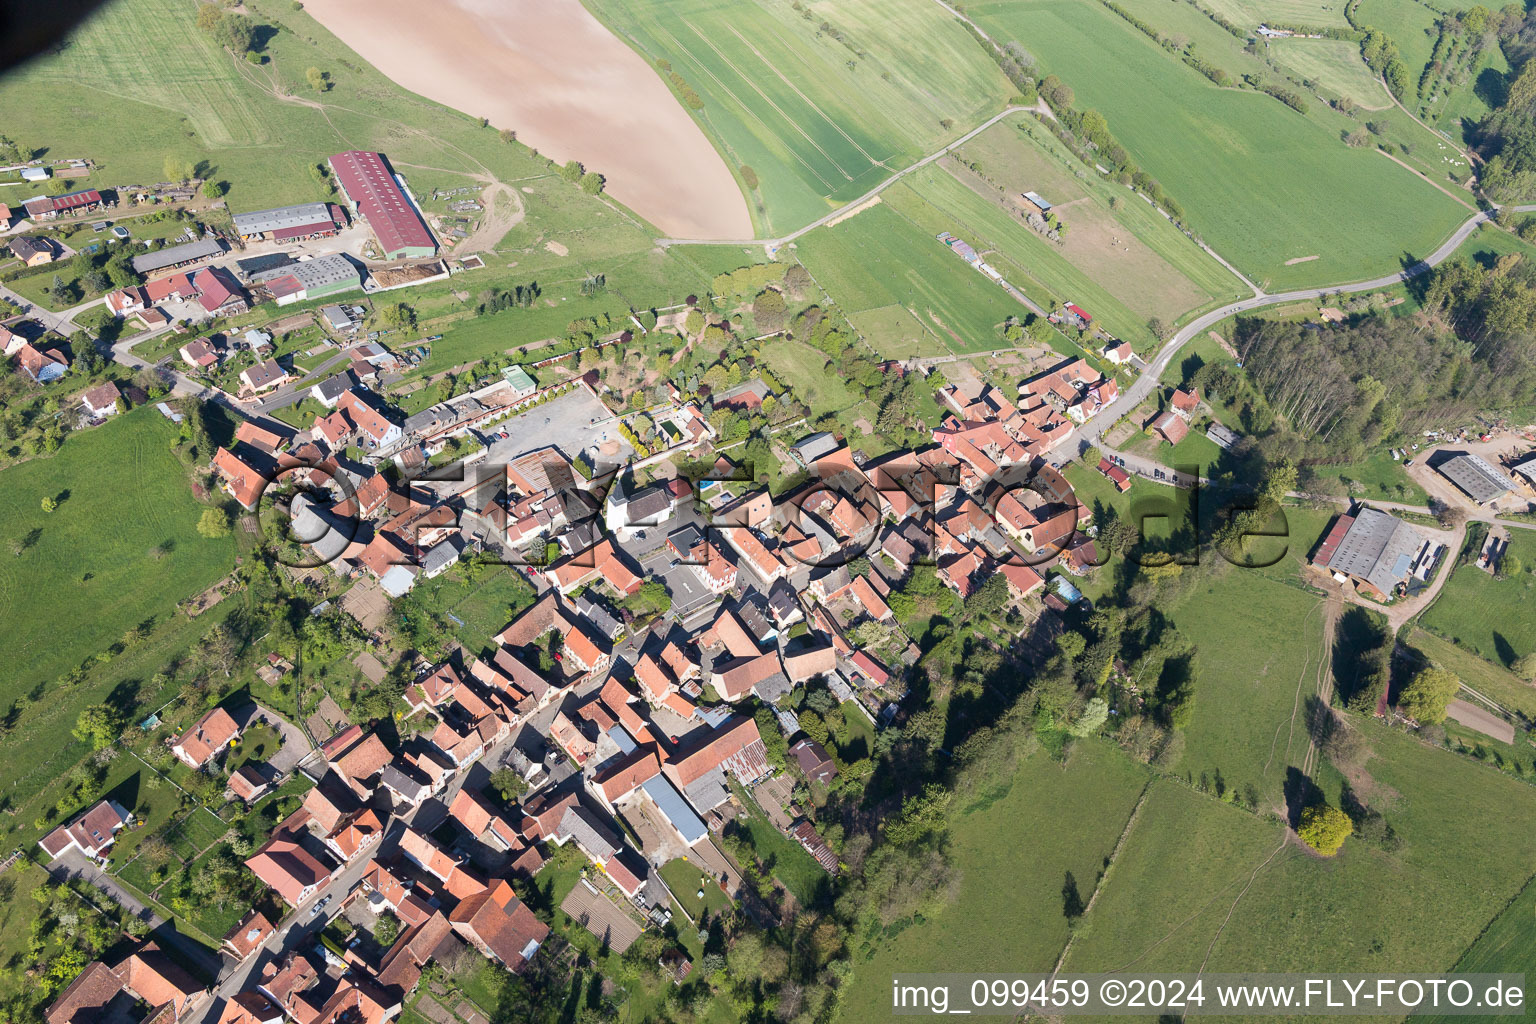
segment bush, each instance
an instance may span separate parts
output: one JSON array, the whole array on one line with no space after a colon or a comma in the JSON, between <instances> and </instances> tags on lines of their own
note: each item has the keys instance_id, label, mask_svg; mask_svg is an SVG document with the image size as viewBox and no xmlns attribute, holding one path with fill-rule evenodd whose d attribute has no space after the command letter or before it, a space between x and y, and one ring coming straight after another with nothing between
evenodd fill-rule
<instances>
[{"instance_id":1,"label":"bush","mask_svg":"<svg viewBox=\"0 0 1536 1024\"><path fill-rule=\"evenodd\" d=\"M1350 818L1342 811L1325 803L1307 807L1302 812L1297 835L1316 851L1326 856L1334 856L1354 829Z\"/></svg>"}]
</instances>

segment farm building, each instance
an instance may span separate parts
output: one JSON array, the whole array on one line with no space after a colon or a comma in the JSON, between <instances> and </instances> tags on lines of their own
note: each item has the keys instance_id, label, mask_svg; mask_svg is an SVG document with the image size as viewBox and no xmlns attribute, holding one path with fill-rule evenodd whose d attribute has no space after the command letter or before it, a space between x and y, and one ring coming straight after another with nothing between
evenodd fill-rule
<instances>
[{"instance_id":1,"label":"farm building","mask_svg":"<svg viewBox=\"0 0 1536 1024\"><path fill-rule=\"evenodd\" d=\"M1532 454L1512 467L1513 472L1524 479L1528 487L1536 488L1536 454Z\"/></svg>"},{"instance_id":2,"label":"farm building","mask_svg":"<svg viewBox=\"0 0 1536 1024\"><path fill-rule=\"evenodd\" d=\"M1211 441L1224 450L1228 450L1240 440L1240 435L1220 423L1212 421L1206 429L1206 435Z\"/></svg>"},{"instance_id":3,"label":"farm building","mask_svg":"<svg viewBox=\"0 0 1536 1024\"><path fill-rule=\"evenodd\" d=\"M1092 315L1079 306L1073 303L1067 303L1065 307L1066 312L1072 318L1077 321L1078 325L1084 328L1091 326L1093 319Z\"/></svg>"},{"instance_id":4,"label":"farm building","mask_svg":"<svg viewBox=\"0 0 1536 1024\"><path fill-rule=\"evenodd\" d=\"M354 213L364 217L379 243L385 259L425 258L435 255L437 246L414 204L388 167L381 153L354 150L331 156L329 162Z\"/></svg>"},{"instance_id":5,"label":"farm building","mask_svg":"<svg viewBox=\"0 0 1536 1024\"><path fill-rule=\"evenodd\" d=\"M198 302L207 313L222 316L237 315L246 311L249 307L244 293L231 274L221 268L213 267L199 270L193 277L193 285L198 294Z\"/></svg>"},{"instance_id":6,"label":"farm building","mask_svg":"<svg viewBox=\"0 0 1536 1024\"><path fill-rule=\"evenodd\" d=\"M321 315L327 327L334 331L349 330L356 326L358 321L353 318L342 305L329 305L321 309Z\"/></svg>"},{"instance_id":7,"label":"farm building","mask_svg":"<svg viewBox=\"0 0 1536 1024\"><path fill-rule=\"evenodd\" d=\"M1053 205L1036 192L1032 191L1027 191L1023 193L1023 198L1027 200L1037 207L1042 214L1051 210Z\"/></svg>"},{"instance_id":8,"label":"farm building","mask_svg":"<svg viewBox=\"0 0 1536 1024\"><path fill-rule=\"evenodd\" d=\"M237 232L247 241L265 239L276 241L290 241L335 235L344 222L339 208L325 202L316 202L233 215L232 221Z\"/></svg>"},{"instance_id":9,"label":"farm building","mask_svg":"<svg viewBox=\"0 0 1536 1024\"><path fill-rule=\"evenodd\" d=\"M55 261L58 257L53 240L42 237L18 236L10 240L10 248L13 255L29 267L44 265Z\"/></svg>"},{"instance_id":10,"label":"farm building","mask_svg":"<svg viewBox=\"0 0 1536 1024\"><path fill-rule=\"evenodd\" d=\"M1176 445L1188 435L1189 427L1185 420L1171 409L1162 413L1153 420L1149 426L1149 432L1160 437L1168 444Z\"/></svg>"},{"instance_id":11,"label":"farm building","mask_svg":"<svg viewBox=\"0 0 1536 1024\"><path fill-rule=\"evenodd\" d=\"M131 261L134 271L142 275L183 266L219 255L224 252L223 242L213 238L204 238L199 240L135 256Z\"/></svg>"},{"instance_id":12,"label":"farm building","mask_svg":"<svg viewBox=\"0 0 1536 1024\"><path fill-rule=\"evenodd\" d=\"M1512 481L1499 470L1480 456L1469 453L1459 453L1434 468L1479 505L1485 505L1507 495L1513 488Z\"/></svg>"},{"instance_id":13,"label":"farm building","mask_svg":"<svg viewBox=\"0 0 1536 1024\"><path fill-rule=\"evenodd\" d=\"M285 269L285 273L266 280L265 285L279 306L325 297L341 292L362 287L359 269L344 254L332 253L309 260L299 262Z\"/></svg>"},{"instance_id":14,"label":"farm building","mask_svg":"<svg viewBox=\"0 0 1536 1024\"><path fill-rule=\"evenodd\" d=\"M52 197L45 196L27 200L24 204L28 216L34 220L50 220L66 214L75 214L100 209L104 203L102 197L96 189L87 189Z\"/></svg>"},{"instance_id":15,"label":"farm building","mask_svg":"<svg viewBox=\"0 0 1536 1024\"><path fill-rule=\"evenodd\" d=\"M808 468L817 461L840 448L841 444L835 436L827 432L820 432L807 436L790 447L790 452L793 458L804 467Z\"/></svg>"},{"instance_id":16,"label":"farm building","mask_svg":"<svg viewBox=\"0 0 1536 1024\"><path fill-rule=\"evenodd\" d=\"M517 398L521 399L530 395L537 390L537 382L521 365L505 368L502 372L504 380L512 389Z\"/></svg>"},{"instance_id":17,"label":"farm building","mask_svg":"<svg viewBox=\"0 0 1536 1024\"><path fill-rule=\"evenodd\" d=\"M981 263L981 257L972 246L947 231L939 233L936 237L963 259L974 266Z\"/></svg>"},{"instance_id":18,"label":"farm building","mask_svg":"<svg viewBox=\"0 0 1536 1024\"><path fill-rule=\"evenodd\" d=\"M1313 557L1312 564L1330 570L1340 579L1349 578L1361 591L1383 600L1412 577L1427 571L1440 547L1403 521L1373 508L1362 507L1353 515L1340 515Z\"/></svg>"}]
</instances>

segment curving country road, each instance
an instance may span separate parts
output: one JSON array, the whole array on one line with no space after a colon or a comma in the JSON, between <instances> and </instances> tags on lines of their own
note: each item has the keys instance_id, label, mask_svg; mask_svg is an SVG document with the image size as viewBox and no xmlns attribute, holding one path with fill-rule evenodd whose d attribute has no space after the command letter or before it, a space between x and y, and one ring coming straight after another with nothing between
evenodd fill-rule
<instances>
[{"instance_id":1,"label":"curving country road","mask_svg":"<svg viewBox=\"0 0 1536 1024\"><path fill-rule=\"evenodd\" d=\"M1161 375L1181 349L1201 333L1227 317L1272 305L1298 301L1319 299L1327 295L1371 291L1393 286L1424 274L1453 254L1479 226L1491 220L1492 213L1484 211L1473 215L1430 255L1397 273L1360 282L1256 296L1231 303L1204 314L1177 331L1161 349L1146 371L1100 414L1074 430L1063 443L1063 450L1076 454L1089 445L1096 444L1103 431L1133 410L1159 386ZM1514 212L1536 212L1536 205L1507 207Z\"/></svg>"}]
</instances>

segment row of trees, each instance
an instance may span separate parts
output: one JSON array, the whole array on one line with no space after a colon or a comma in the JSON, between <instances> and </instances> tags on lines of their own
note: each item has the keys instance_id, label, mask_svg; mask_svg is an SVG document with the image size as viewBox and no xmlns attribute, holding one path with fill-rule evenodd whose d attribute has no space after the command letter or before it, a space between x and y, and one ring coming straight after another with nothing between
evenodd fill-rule
<instances>
[{"instance_id":1,"label":"row of trees","mask_svg":"<svg viewBox=\"0 0 1536 1024\"><path fill-rule=\"evenodd\" d=\"M1484 30L1496 34L1510 67L1502 100L1479 123L1476 134L1476 146L1487 161L1479 174L1481 190L1497 202L1521 202L1536 198L1536 60L1536 10L1521 11L1517 5L1508 5L1495 14L1489 14Z\"/></svg>"}]
</instances>

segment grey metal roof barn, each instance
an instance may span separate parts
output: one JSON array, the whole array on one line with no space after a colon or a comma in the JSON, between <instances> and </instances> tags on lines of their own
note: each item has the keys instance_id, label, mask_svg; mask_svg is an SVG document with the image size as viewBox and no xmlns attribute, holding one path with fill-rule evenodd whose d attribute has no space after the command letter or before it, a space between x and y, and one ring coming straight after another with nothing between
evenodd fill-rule
<instances>
[{"instance_id":1,"label":"grey metal roof barn","mask_svg":"<svg viewBox=\"0 0 1536 1024\"><path fill-rule=\"evenodd\" d=\"M232 219L236 231L245 237L290 229L314 226L330 228L334 227L329 205L323 202L314 202L233 215Z\"/></svg>"},{"instance_id":2,"label":"grey metal roof barn","mask_svg":"<svg viewBox=\"0 0 1536 1024\"><path fill-rule=\"evenodd\" d=\"M329 285L347 283L355 286L360 283L360 274L356 265L345 254L333 253L297 263L287 269L288 273L297 278L307 290L314 291Z\"/></svg>"},{"instance_id":3,"label":"grey metal roof barn","mask_svg":"<svg viewBox=\"0 0 1536 1024\"><path fill-rule=\"evenodd\" d=\"M217 239L206 238L192 242L143 254L133 257L131 262L134 270L142 275L219 255L224 252L223 243Z\"/></svg>"},{"instance_id":4,"label":"grey metal roof barn","mask_svg":"<svg viewBox=\"0 0 1536 1024\"><path fill-rule=\"evenodd\" d=\"M1461 453L1436 467L1439 472L1480 505L1496 500L1512 490L1512 481L1495 467L1480 456L1469 453Z\"/></svg>"},{"instance_id":5,"label":"grey metal roof barn","mask_svg":"<svg viewBox=\"0 0 1536 1024\"><path fill-rule=\"evenodd\" d=\"M806 467L838 449L842 446L835 436L828 432L818 432L800 440L791 446L791 454Z\"/></svg>"},{"instance_id":6,"label":"grey metal roof barn","mask_svg":"<svg viewBox=\"0 0 1536 1024\"><path fill-rule=\"evenodd\" d=\"M1383 594L1390 594L1395 586L1408 578L1416 555L1425 544L1425 538L1409 524L1386 513L1372 508L1362 508L1327 564L1329 568L1366 581Z\"/></svg>"}]
</instances>

